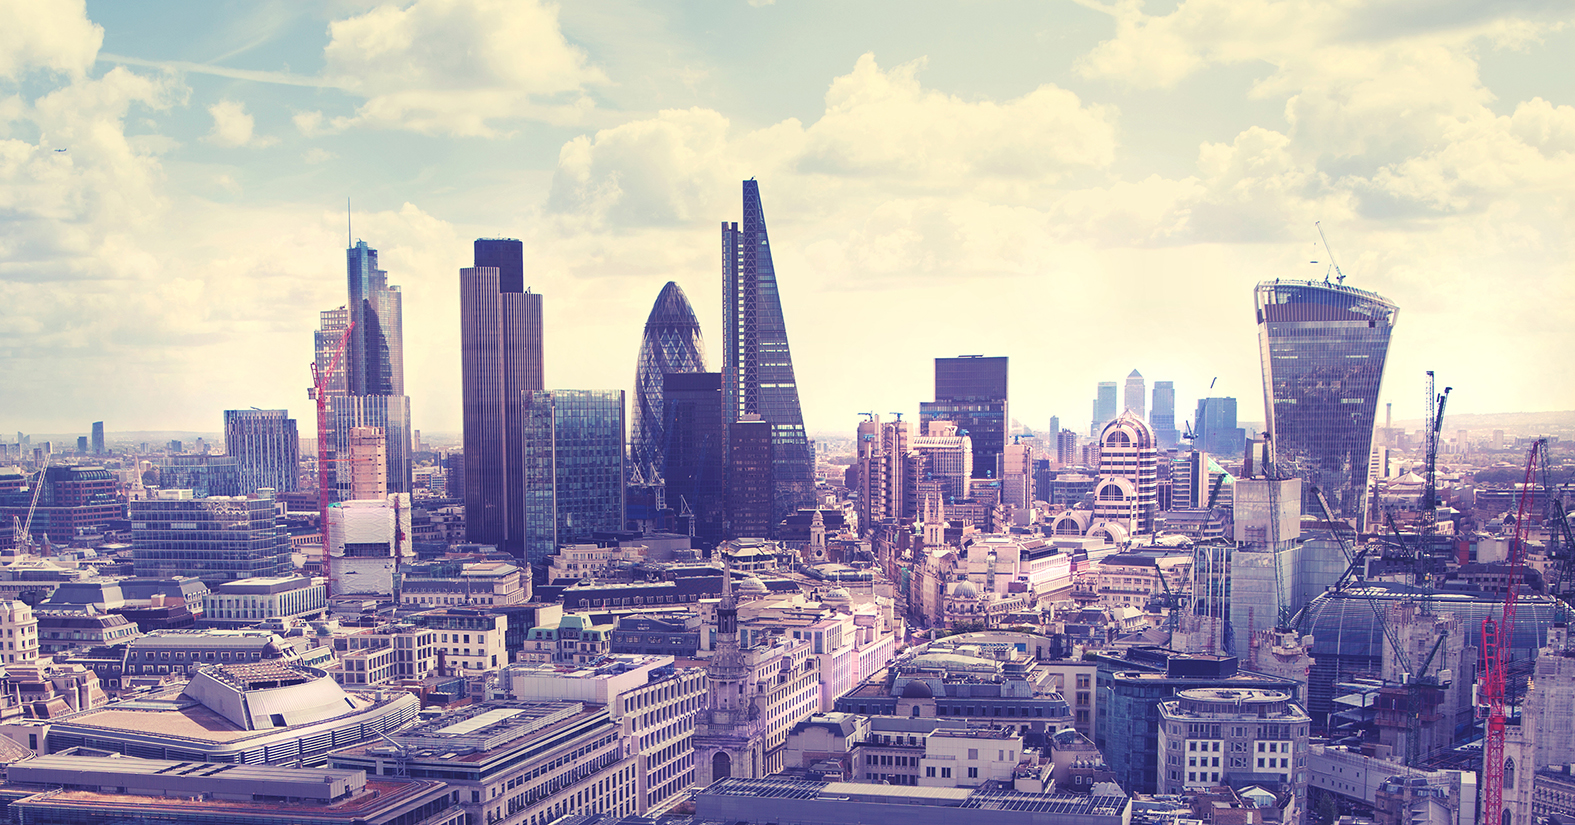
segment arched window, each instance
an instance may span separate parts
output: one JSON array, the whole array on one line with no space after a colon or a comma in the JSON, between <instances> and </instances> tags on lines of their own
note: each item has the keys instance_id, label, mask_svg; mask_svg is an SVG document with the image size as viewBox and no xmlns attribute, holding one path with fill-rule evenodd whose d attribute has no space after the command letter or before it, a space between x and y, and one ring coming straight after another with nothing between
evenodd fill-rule
<instances>
[{"instance_id":1,"label":"arched window","mask_svg":"<svg viewBox=\"0 0 1575 825\"><path fill-rule=\"evenodd\" d=\"M731 760L727 753L723 752L718 752L713 756L712 765L712 780L715 781L721 779L731 777Z\"/></svg>"},{"instance_id":2,"label":"arched window","mask_svg":"<svg viewBox=\"0 0 1575 825\"><path fill-rule=\"evenodd\" d=\"M1512 758L1506 758L1504 770L1504 786L1510 788L1514 787L1515 781L1515 766ZM1506 816L1509 814L1506 810Z\"/></svg>"},{"instance_id":3,"label":"arched window","mask_svg":"<svg viewBox=\"0 0 1575 825\"><path fill-rule=\"evenodd\" d=\"M1105 441L1105 445L1111 447L1125 447L1131 445L1131 440L1125 431L1117 430L1109 435Z\"/></svg>"}]
</instances>

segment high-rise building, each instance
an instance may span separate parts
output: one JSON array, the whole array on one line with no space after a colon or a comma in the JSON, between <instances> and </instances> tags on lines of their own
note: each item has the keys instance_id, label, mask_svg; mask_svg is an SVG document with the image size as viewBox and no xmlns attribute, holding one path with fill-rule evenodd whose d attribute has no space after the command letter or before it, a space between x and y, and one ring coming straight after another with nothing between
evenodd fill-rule
<instances>
[{"instance_id":1,"label":"high-rise building","mask_svg":"<svg viewBox=\"0 0 1575 825\"><path fill-rule=\"evenodd\" d=\"M522 243L511 239L478 239L474 245L474 266L460 270L464 468L463 489L466 508L466 536L469 541L496 545L518 556L524 554L525 532L524 407L529 394L544 388L542 297L524 287Z\"/></svg>"},{"instance_id":2,"label":"high-rise building","mask_svg":"<svg viewBox=\"0 0 1575 825\"><path fill-rule=\"evenodd\" d=\"M705 372L704 347L699 323L682 289L674 282L669 281L660 292L646 322L637 368L635 397L632 413L630 458L633 472L649 483L660 482L665 455L663 391L665 376L669 374Z\"/></svg>"},{"instance_id":3,"label":"high-rise building","mask_svg":"<svg viewBox=\"0 0 1575 825\"><path fill-rule=\"evenodd\" d=\"M1152 429L1132 411L1128 410L1106 425L1100 436L1099 463L1099 480L1095 488L1095 531L1104 525L1107 532L1119 543L1135 535L1152 533L1157 512L1157 452Z\"/></svg>"},{"instance_id":4,"label":"high-rise building","mask_svg":"<svg viewBox=\"0 0 1575 825\"><path fill-rule=\"evenodd\" d=\"M690 372L664 375L662 432L664 437L662 475L665 480L667 505L677 514L683 527L691 530L695 545L701 549L711 549L723 539L723 528L726 517L726 432L722 420L722 382L720 373Z\"/></svg>"},{"instance_id":5,"label":"high-rise building","mask_svg":"<svg viewBox=\"0 0 1575 825\"><path fill-rule=\"evenodd\" d=\"M778 463L774 460L774 431L770 423L755 415L746 415L728 426L728 458L726 495L727 523L723 534L728 538L759 537L767 536L776 522L772 519L775 487L773 475Z\"/></svg>"},{"instance_id":6,"label":"high-rise building","mask_svg":"<svg viewBox=\"0 0 1575 825\"><path fill-rule=\"evenodd\" d=\"M1389 341L1397 315L1396 304L1376 294L1338 284L1313 281L1265 281L1255 291L1268 431L1279 470L1304 479L1304 512L1317 512L1310 489L1321 489L1338 517L1349 519L1361 518L1378 400Z\"/></svg>"},{"instance_id":7,"label":"high-rise building","mask_svg":"<svg viewBox=\"0 0 1575 825\"><path fill-rule=\"evenodd\" d=\"M955 423L939 419L925 425L925 435L912 439L912 449L918 455L919 476L908 480L913 483L928 482L937 483L944 502L954 502L969 498L971 493L970 481L973 477L973 451L971 437L961 432Z\"/></svg>"},{"instance_id":8,"label":"high-rise building","mask_svg":"<svg viewBox=\"0 0 1575 825\"><path fill-rule=\"evenodd\" d=\"M156 578L195 576L210 584L247 578L281 576L291 571L291 544L281 508L268 490L246 496L194 498L189 490L158 490L148 499L129 502L128 515L132 525L133 570L137 576Z\"/></svg>"},{"instance_id":9,"label":"high-rise building","mask_svg":"<svg viewBox=\"0 0 1575 825\"><path fill-rule=\"evenodd\" d=\"M1075 432L1065 428L1056 435L1056 452L1057 462L1062 465L1070 465L1078 463L1080 457L1078 453L1078 438Z\"/></svg>"},{"instance_id":10,"label":"high-rise building","mask_svg":"<svg viewBox=\"0 0 1575 825\"><path fill-rule=\"evenodd\" d=\"M386 439L384 431L378 427L350 427L347 441L348 451L340 456L339 477L349 482L348 495L341 496L340 500L349 501L385 500L388 495L386 465Z\"/></svg>"},{"instance_id":11,"label":"high-rise building","mask_svg":"<svg viewBox=\"0 0 1575 825\"><path fill-rule=\"evenodd\" d=\"M398 566L413 560L410 498L408 494L392 494L378 499L352 500L335 503L329 507L329 573L332 593L337 596L362 595L396 596Z\"/></svg>"},{"instance_id":12,"label":"high-rise building","mask_svg":"<svg viewBox=\"0 0 1575 825\"><path fill-rule=\"evenodd\" d=\"M299 440L296 420L289 418L288 410L225 410L224 415L225 444L227 453L235 458L239 466L239 493L248 494L267 487L279 492L292 492L298 489L299 469Z\"/></svg>"},{"instance_id":13,"label":"high-rise building","mask_svg":"<svg viewBox=\"0 0 1575 825\"><path fill-rule=\"evenodd\" d=\"M743 223L722 223L724 290L724 422L730 425L754 414L770 426L773 459L771 527L813 502L814 490L814 458L806 435L774 266L757 181L743 181Z\"/></svg>"},{"instance_id":14,"label":"high-rise building","mask_svg":"<svg viewBox=\"0 0 1575 825\"><path fill-rule=\"evenodd\" d=\"M959 356L958 358L935 358L935 401L920 403L920 426L936 420L951 421L972 440L973 450L973 478L999 478L1001 473L1001 454L1006 444L1010 422L1008 411L1008 357Z\"/></svg>"},{"instance_id":15,"label":"high-rise building","mask_svg":"<svg viewBox=\"0 0 1575 825\"><path fill-rule=\"evenodd\" d=\"M94 455L103 455L105 451L104 421L92 422L91 437L91 450Z\"/></svg>"},{"instance_id":16,"label":"high-rise building","mask_svg":"<svg viewBox=\"0 0 1575 825\"><path fill-rule=\"evenodd\" d=\"M1118 413L1117 382L1099 382L1097 386L1097 394L1094 402L1090 435L1097 438L1104 424L1115 418Z\"/></svg>"},{"instance_id":17,"label":"high-rise building","mask_svg":"<svg viewBox=\"0 0 1575 825\"><path fill-rule=\"evenodd\" d=\"M1123 410L1132 412L1141 420L1147 420L1146 405L1146 390L1144 378L1135 368L1127 377L1125 381L1123 396Z\"/></svg>"},{"instance_id":18,"label":"high-rise building","mask_svg":"<svg viewBox=\"0 0 1575 825\"><path fill-rule=\"evenodd\" d=\"M1047 433L1046 442L1053 442L1061 430L1059 416L1051 416L1049 426Z\"/></svg>"},{"instance_id":19,"label":"high-rise building","mask_svg":"<svg viewBox=\"0 0 1575 825\"><path fill-rule=\"evenodd\" d=\"M58 544L72 541L81 529L102 529L125 517L125 505L118 501L116 476L108 470L94 466L50 466L32 474L27 486L6 485L9 489L0 492L0 522L11 528L18 522L28 524L28 533L36 539L45 539Z\"/></svg>"},{"instance_id":20,"label":"high-rise building","mask_svg":"<svg viewBox=\"0 0 1575 825\"><path fill-rule=\"evenodd\" d=\"M258 488L242 489L240 462L232 455L179 455L171 456L159 465L159 487L166 489L190 489L196 497L244 495Z\"/></svg>"},{"instance_id":21,"label":"high-rise building","mask_svg":"<svg viewBox=\"0 0 1575 825\"><path fill-rule=\"evenodd\" d=\"M524 558L532 563L543 562L562 545L588 541L593 533L622 530L624 524L626 471L624 447L625 392L621 390L542 390L531 393L523 420L524 468Z\"/></svg>"},{"instance_id":22,"label":"high-rise building","mask_svg":"<svg viewBox=\"0 0 1575 825\"><path fill-rule=\"evenodd\" d=\"M1153 386L1152 395L1153 402L1150 412L1150 423L1154 430L1161 450L1175 447L1179 442L1180 434L1176 427L1174 381L1156 381Z\"/></svg>"},{"instance_id":23,"label":"high-rise building","mask_svg":"<svg viewBox=\"0 0 1575 825\"><path fill-rule=\"evenodd\" d=\"M1237 399L1230 397L1212 397L1199 400L1195 415L1195 437L1192 444L1193 448L1218 456L1234 459L1244 455L1245 445L1245 429L1237 426Z\"/></svg>"},{"instance_id":24,"label":"high-rise building","mask_svg":"<svg viewBox=\"0 0 1575 825\"><path fill-rule=\"evenodd\" d=\"M347 250L347 305L320 313L320 326L314 338L318 365L325 373L328 420L326 449L331 461L332 497L341 501L352 495L349 483L340 477L340 461L350 450L351 430L363 427L378 427L385 432L387 490L408 493L411 488L411 426L409 397L405 394L403 369L402 294L398 286L387 284L387 272L379 268L377 251L360 240ZM337 367L332 366L343 340L343 349Z\"/></svg>"}]
</instances>

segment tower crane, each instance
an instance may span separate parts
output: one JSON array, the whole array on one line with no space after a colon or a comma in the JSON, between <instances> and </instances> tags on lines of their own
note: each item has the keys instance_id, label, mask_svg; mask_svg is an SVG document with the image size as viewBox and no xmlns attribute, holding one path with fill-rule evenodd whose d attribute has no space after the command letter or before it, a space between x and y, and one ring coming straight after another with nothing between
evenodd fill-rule
<instances>
[{"instance_id":1,"label":"tower crane","mask_svg":"<svg viewBox=\"0 0 1575 825\"><path fill-rule=\"evenodd\" d=\"M1507 716L1505 704L1508 658L1513 636L1519 583L1524 574L1524 546L1533 495L1534 470L1540 456L1546 466L1547 439L1537 439L1529 451L1517 512L1514 537L1509 548L1508 571L1504 600L1499 620L1490 614L1483 619L1481 629L1481 657L1484 663L1481 691L1487 710L1486 733L1483 754L1483 822L1498 823L1504 811L1503 802Z\"/></svg>"},{"instance_id":2,"label":"tower crane","mask_svg":"<svg viewBox=\"0 0 1575 825\"><path fill-rule=\"evenodd\" d=\"M309 394L316 403L317 419L318 483L320 528L321 535L326 596L332 596L332 584L328 509L331 497L328 485L327 430L327 388L333 374L337 372L345 347L356 325L353 320L342 334L333 358L326 371L315 361L311 366L313 378L313 386Z\"/></svg>"},{"instance_id":3,"label":"tower crane","mask_svg":"<svg viewBox=\"0 0 1575 825\"><path fill-rule=\"evenodd\" d=\"M35 547L31 534L31 524L40 500L42 490L46 482L49 457L47 454L42 465L37 472L34 479L33 494L25 520L19 523L13 515L14 532L18 553L31 553Z\"/></svg>"},{"instance_id":4,"label":"tower crane","mask_svg":"<svg viewBox=\"0 0 1575 825\"><path fill-rule=\"evenodd\" d=\"M1438 503L1436 480L1437 459L1440 446L1441 430L1446 403L1452 388L1446 386L1441 394L1436 393L1435 376L1434 371L1428 370L1427 375L1429 421L1426 445L1426 458L1424 498L1422 504L1421 524L1418 531L1424 542L1426 536L1435 522Z\"/></svg>"},{"instance_id":5,"label":"tower crane","mask_svg":"<svg viewBox=\"0 0 1575 825\"><path fill-rule=\"evenodd\" d=\"M1315 225L1334 271L1337 277L1338 284L1342 286L1345 277L1339 267L1328 244L1321 226L1321 221L1315 221Z\"/></svg>"}]
</instances>

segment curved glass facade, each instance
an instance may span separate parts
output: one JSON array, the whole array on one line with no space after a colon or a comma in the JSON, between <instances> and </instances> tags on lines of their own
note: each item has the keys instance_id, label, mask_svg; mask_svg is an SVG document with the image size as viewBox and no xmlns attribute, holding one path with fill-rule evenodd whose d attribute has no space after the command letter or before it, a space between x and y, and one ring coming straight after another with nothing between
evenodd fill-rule
<instances>
[{"instance_id":1,"label":"curved glass facade","mask_svg":"<svg viewBox=\"0 0 1575 825\"><path fill-rule=\"evenodd\" d=\"M1376 411L1390 336L1397 316L1397 305L1376 294L1327 282L1307 281L1274 281L1258 283L1255 293L1268 430L1273 439L1275 458L1283 470L1304 480L1304 512L1317 514L1317 504L1310 491L1315 486L1323 491L1336 517L1361 519Z\"/></svg>"},{"instance_id":2,"label":"curved glass facade","mask_svg":"<svg viewBox=\"0 0 1575 825\"><path fill-rule=\"evenodd\" d=\"M656 482L662 478L665 455L663 384L665 373L705 373L703 341L698 320L682 289L671 280L661 290L646 322L637 367L635 397L631 426L631 470L648 482Z\"/></svg>"}]
</instances>

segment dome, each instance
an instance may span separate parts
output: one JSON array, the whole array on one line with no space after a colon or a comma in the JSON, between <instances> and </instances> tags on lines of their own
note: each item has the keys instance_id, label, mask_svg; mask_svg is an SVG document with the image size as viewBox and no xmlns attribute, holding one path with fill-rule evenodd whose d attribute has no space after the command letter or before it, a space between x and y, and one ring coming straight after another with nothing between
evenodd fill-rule
<instances>
[{"instance_id":1,"label":"dome","mask_svg":"<svg viewBox=\"0 0 1575 825\"><path fill-rule=\"evenodd\" d=\"M740 580L736 589L740 594L763 595L769 592L767 587L759 578L752 576L746 576Z\"/></svg>"},{"instance_id":2,"label":"dome","mask_svg":"<svg viewBox=\"0 0 1575 825\"><path fill-rule=\"evenodd\" d=\"M912 679L906 684L901 693L900 699L934 699L933 692L925 681L918 679Z\"/></svg>"},{"instance_id":3,"label":"dome","mask_svg":"<svg viewBox=\"0 0 1575 825\"><path fill-rule=\"evenodd\" d=\"M828 592L822 600L824 602L829 602L845 604L852 601L850 593L845 589L838 587Z\"/></svg>"},{"instance_id":4,"label":"dome","mask_svg":"<svg viewBox=\"0 0 1575 825\"><path fill-rule=\"evenodd\" d=\"M970 581L964 580L957 584L953 591L953 595L958 598L969 599L974 599L978 598L978 592L976 586Z\"/></svg>"}]
</instances>

